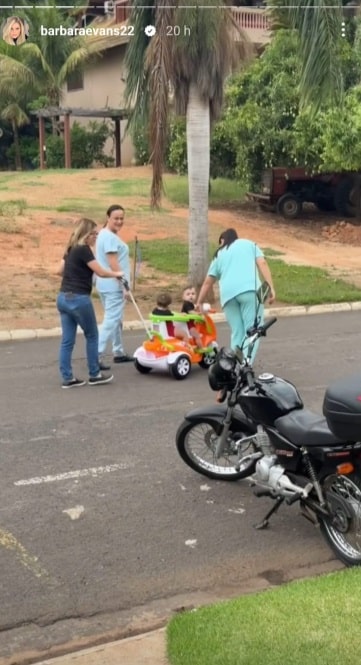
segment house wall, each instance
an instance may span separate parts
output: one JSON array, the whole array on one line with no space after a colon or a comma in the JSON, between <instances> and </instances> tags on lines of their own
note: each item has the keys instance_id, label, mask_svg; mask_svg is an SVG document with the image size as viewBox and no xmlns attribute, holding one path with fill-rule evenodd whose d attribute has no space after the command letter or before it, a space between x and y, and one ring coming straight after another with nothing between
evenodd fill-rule
<instances>
[{"instance_id":1,"label":"house wall","mask_svg":"<svg viewBox=\"0 0 361 665\"><path fill-rule=\"evenodd\" d=\"M83 82L83 89L68 91L66 87L63 92L62 103L63 107L91 109L103 109L107 107L114 109L124 109L124 93L125 83L123 79L125 75L124 63L125 45L123 44L104 51L99 59L84 71ZM126 121L121 121L121 166L130 166L134 157L134 150L130 137L125 135ZM71 123L76 122L85 125L94 120L101 123L102 119L77 117L71 117ZM105 150L106 154L114 156L114 141L110 139L106 143ZM110 126L115 126L112 120L106 120Z\"/></svg>"}]
</instances>

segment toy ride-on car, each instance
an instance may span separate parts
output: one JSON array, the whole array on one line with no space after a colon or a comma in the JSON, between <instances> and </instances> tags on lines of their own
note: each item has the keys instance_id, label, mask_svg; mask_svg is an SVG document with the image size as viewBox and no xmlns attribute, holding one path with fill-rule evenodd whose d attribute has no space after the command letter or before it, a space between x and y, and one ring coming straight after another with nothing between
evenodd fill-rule
<instances>
[{"instance_id":1,"label":"toy ride-on car","mask_svg":"<svg viewBox=\"0 0 361 665\"><path fill-rule=\"evenodd\" d=\"M175 379L182 380L188 376L191 370L192 364L197 364L201 367L207 369L214 361L218 348L215 325L211 317L207 313L201 314L193 312L189 314L175 314L171 316L150 315L151 328L147 330L148 339L134 352L135 366L140 373L147 374L153 369L168 370ZM193 339L189 334L187 324L190 320L202 338L202 347L197 347ZM188 340L184 341L174 335L174 323L180 324L188 336ZM172 336L169 331L173 332Z\"/></svg>"}]
</instances>

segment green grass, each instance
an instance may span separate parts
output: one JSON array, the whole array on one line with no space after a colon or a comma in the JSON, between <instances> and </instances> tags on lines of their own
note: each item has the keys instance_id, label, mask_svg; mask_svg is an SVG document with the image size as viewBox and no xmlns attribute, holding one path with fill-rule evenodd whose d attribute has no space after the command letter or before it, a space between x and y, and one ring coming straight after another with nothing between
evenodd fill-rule
<instances>
[{"instance_id":1,"label":"green grass","mask_svg":"<svg viewBox=\"0 0 361 665\"><path fill-rule=\"evenodd\" d=\"M150 179L132 178L134 179L123 179L119 178L119 180L112 180L105 182L103 181L101 184L105 194L108 196L117 197L128 197L132 196L143 197L149 200L150 194Z\"/></svg>"},{"instance_id":2,"label":"green grass","mask_svg":"<svg viewBox=\"0 0 361 665\"><path fill-rule=\"evenodd\" d=\"M94 201L87 199L64 199L64 203L56 207L55 210L58 212L74 212L92 217L92 214L102 212L105 214L104 207L98 200Z\"/></svg>"},{"instance_id":3,"label":"green grass","mask_svg":"<svg viewBox=\"0 0 361 665\"><path fill-rule=\"evenodd\" d=\"M27 203L25 199L17 199L15 200L11 200L0 202L0 216L8 216L21 215L27 207Z\"/></svg>"},{"instance_id":4,"label":"green grass","mask_svg":"<svg viewBox=\"0 0 361 665\"><path fill-rule=\"evenodd\" d=\"M209 198L209 206L221 206L234 203L240 203L244 198L246 188L238 182L228 179L220 178L211 181L211 190ZM189 202L188 193L188 180L187 176L165 176L164 180L165 186L165 195L173 204L187 207Z\"/></svg>"},{"instance_id":5,"label":"green grass","mask_svg":"<svg viewBox=\"0 0 361 665\"><path fill-rule=\"evenodd\" d=\"M308 305L354 301L361 301L361 289L339 279L334 279L326 270L305 266L290 265L278 259L268 258L273 277L278 301L284 303L296 305ZM188 268L188 245L176 239L169 238L162 240L142 240L140 244L142 257L152 268L165 273L186 276ZM209 246L209 257L213 255L215 247Z\"/></svg>"},{"instance_id":6,"label":"green grass","mask_svg":"<svg viewBox=\"0 0 361 665\"><path fill-rule=\"evenodd\" d=\"M211 206L219 206L242 201L246 190L242 184L232 180L220 178L212 181L209 202ZM151 180L149 179L120 179L106 182L104 189L106 194L110 196L117 197L134 196L143 197L149 201ZM178 176L169 174L164 176L164 189L165 197L170 200L173 204L184 207L188 206L188 180L187 176Z\"/></svg>"},{"instance_id":7,"label":"green grass","mask_svg":"<svg viewBox=\"0 0 361 665\"><path fill-rule=\"evenodd\" d=\"M342 280L333 278L326 270L307 266L299 266L287 264L278 259L268 259L273 278L277 295L277 299L287 304L308 305L354 301L359 301L361 298L361 289Z\"/></svg>"},{"instance_id":8,"label":"green grass","mask_svg":"<svg viewBox=\"0 0 361 665\"><path fill-rule=\"evenodd\" d=\"M361 612L361 597L360 593L361 569L349 569L317 578L294 582L266 592L241 597L233 601L222 603L177 615L170 622L167 628L168 656L172 665L355 665L361 662L361 641L358 637L358 618Z\"/></svg>"}]
</instances>

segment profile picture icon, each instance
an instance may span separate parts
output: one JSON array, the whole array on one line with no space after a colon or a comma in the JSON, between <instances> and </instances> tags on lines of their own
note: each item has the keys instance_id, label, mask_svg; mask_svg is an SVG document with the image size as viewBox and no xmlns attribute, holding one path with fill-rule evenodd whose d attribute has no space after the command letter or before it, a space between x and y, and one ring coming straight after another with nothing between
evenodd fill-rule
<instances>
[{"instance_id":1,"label":"profile picture icon","mask_svg":"<svg viewBox=\"0 0 361 665\"><path fill-rule=\"evenodd\" d=\"M29 34L29 27L27 22L17 16L12 16L7 19L3 25L2 30L2 37L4 41L8 44L13 45L20 45L26 42Z\"/></svg>"}]
</instances>

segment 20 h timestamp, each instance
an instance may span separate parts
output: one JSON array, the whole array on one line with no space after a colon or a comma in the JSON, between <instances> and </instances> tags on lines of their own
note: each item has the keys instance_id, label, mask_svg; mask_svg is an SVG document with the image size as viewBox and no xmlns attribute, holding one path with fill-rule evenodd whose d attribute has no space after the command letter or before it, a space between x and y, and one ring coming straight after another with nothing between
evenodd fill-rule
<instances>
[{"instance_id":1,"label":"20 h timestamp","mask_svg":"<svg viewBox=\"0 0 361 665\"><path fill-rule=\"evenodd\" d=\"M166 26L166 36L172 37L185 36L190 36L191 34L191 30L189 26L185 25L178 25L174 24L176 25L170 25Z\"/></svg>"}]
</instances>

